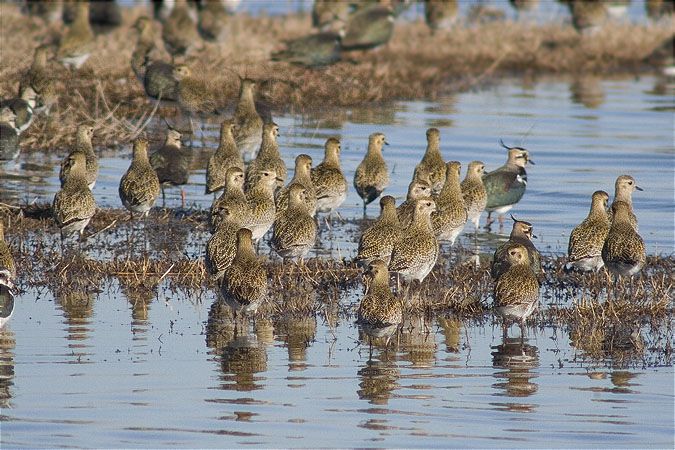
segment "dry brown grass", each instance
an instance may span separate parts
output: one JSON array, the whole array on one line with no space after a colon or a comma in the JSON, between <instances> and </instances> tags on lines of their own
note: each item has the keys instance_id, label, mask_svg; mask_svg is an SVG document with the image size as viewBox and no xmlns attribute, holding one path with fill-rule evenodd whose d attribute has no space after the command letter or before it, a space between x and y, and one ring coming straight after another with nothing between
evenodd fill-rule
<instances>
[{"instance_id":1,"label":"dry brown grass","mask_svg":"<svg viewBox=\"0 0 675 450\"><path fill-rule=\"evenodd\" d=\"M239 15L227 24L231 33L223 44L204 43L189 55L186 62L207 78L213 97L223 110L232 107L238 88L238 74L261 79L261 100L277 111L289 110L301 113L332 107L355 106L401 99L434 99L446 94L467 89L504 75L523 74L530 76L541 74L629 74L645 68L644 59L673 33L673 25L652 26L621 24L608 25L603 31L601 39L580 37L572 27L554 24L538 25L510 22L498 22L456 28L452 33L432 35L422 22L397 23L393 39L387 46L370 52L346 54L343 62L327 68L312 70L269 61L270 52L283 46L282 40L311 33L308 16L258 17ZM144 10L140 7L125 11L124 26L97 39L98 49L81 70L73 74L58 66L53 69L60 81L61 93L57 107L49 118L38 120L22 138L23 149L43 149L67 146L78 123L86 120L97 124L96 145L112 146L127 141L139 131L153 110L153 104L147 100L128 63L136 36L129 26ZM3 54L0 63L0 96L15 95L19 78L29 65L33 49L41 43L54 41L62 31L57 26L45 27L41 20L22 16L14 5L3 4L3 25L0 30ZM161 108L161 116L175 115L173 108Z\"/></svg>"}]
</instances>

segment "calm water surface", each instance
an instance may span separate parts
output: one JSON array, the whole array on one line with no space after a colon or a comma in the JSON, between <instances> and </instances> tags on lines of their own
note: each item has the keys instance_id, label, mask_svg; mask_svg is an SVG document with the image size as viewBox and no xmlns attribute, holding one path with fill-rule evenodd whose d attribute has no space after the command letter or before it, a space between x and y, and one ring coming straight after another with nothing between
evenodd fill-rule
<instances>
[{"instance_id":1,"label":"calm water surface","mask_svg":"<svg viewBox=\"0 0 675 450\"><path fill-rule=\"evenodd\" d=\"M0 446L4 447L393 447L551 447L673 447L673 362L657 350L674 337L643 334L643 351L628 357L587 355L572 329L547 327L528 330L526 339L504 338L498 325L445 318L408 320L396 351L358 346L358 332L352 322L360 291L339 292L339 306L319 298L317 318L284 318L274 322L258 321L251 331L235 337L229 319L214 303L214 292L198 296L160 286L157 294L130 292L114 282L104 282L97 294L31 288L18 297L14 317L0 334ZM534 85L508 83L433 103L413 102L320 115L279 117L282 152L290 168L296 154L306 152L319 162L327 136L342 136L344 168L350 181L372 131L383 131L391 145L384 151L394 174L390 194L403 198L414 166L424 150L426 127L441 128L443 157L467 163L478 158L494 169L506 160L497 140L528 147L537 166L530 166L528 191L513 213L534 223L541 249L554 253L565 252L569 230L586 215L590 194L598 188L612 193L615 176L630 172L645 190L634 195L635 209L650 254L673 254L673 226L673 90L651 77L632 80L581 80L540 82ZM2 201L50 201L58 185L57 168L62 154L26 153L2 174ZM130 149L101 150L101 172L94 193L101 207L120 207L116 184L129 163ZM207 149L198 148L186 198L197 208L207 207L213 198L203 194L204 166L215 140L213 124L206 127ZM349 219L361 216L361 201L352 189L341 214ZM353 233L337 233L334 244L344 257L354 251ZM167 206L179 206L178 189L168 189ZM481 233L480 238L489 252L492 234ZM205 236L189 242L197 255Z\"/></svg>"}]
</instances>

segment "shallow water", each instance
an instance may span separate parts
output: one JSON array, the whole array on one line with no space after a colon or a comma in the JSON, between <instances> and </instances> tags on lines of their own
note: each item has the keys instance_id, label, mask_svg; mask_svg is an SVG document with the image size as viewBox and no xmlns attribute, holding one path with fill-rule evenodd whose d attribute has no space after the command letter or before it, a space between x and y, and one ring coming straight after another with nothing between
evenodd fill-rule
<instances>
[{"instance_id":1,"label":"shallow water","mask_svg":"<svg viewBox=\"0 0 675 450\"><path fill-rule=\"evenodd\" d=\"M15 315L0 334L0 443L2 447L447 447L673 447L674 369L664 349L673 343L672 331L651 333L645 327L624 352L590 353L575 330L545 326L529 329L522 343L516 328L505 341L498 324L443 318L408 320L397 348L386 351L359 344L352 316L360 294L358 288L338 293L337 298L317 298L317 317L283 318L273 323L259 320L252 331L234 336L229 316L212 304L216 294L175 291L164 281L157 293L145 295L106 281L98 293L56 292L32 287L18 297ZM281 128L281 149L290 168L295 154L306 152L319 162L326 136L342 136L344 169L350 181L371 132L384 131L391 145L384 150L394 174L390 193L402 199L414 166L425 148L424 131L432 125L441 128L443 157L464 163L481 158L490 169L500 166L506 157L497 140L528 147L537 165L528 168L529 188L513 214L534 223L540 249L557 254L565 251L568 231L586 215L591 192L602 188L612 193L615 176L630 172L645 190L634 195L636 213L650 254L673 253L673 90L664 90L653 77L630 80L543 81L529 86L513 82L431 103L413 102L306 117L284 115L275 119ZM57 169L61 154L39 153L23 154L15 165L3 168L1 201L50 201L58 185ZM129 162L129 148L101 151L101 172L94 192L100 207L120 207L116 184ZM195 169L186 188L188 203L205 209L213 198L204 194L204 164L214 144L215 124L206 127L207 149L195 148ZM354 250L354 221L337 230L331 246L333 256L348 256ZM190 257L199 257L206 233L173 238L188 244L183 251ZM349 219L361 217L361 201L352 190L340 214ZM494 235L481 232L479 239L485 252L494 247ZM167 190L167 206L180 206L178 189ZM91 239L99 242L116 238L112 231ZM369 216L376 215L376 205L369 206Z\"/></svg>"}]
</instances>

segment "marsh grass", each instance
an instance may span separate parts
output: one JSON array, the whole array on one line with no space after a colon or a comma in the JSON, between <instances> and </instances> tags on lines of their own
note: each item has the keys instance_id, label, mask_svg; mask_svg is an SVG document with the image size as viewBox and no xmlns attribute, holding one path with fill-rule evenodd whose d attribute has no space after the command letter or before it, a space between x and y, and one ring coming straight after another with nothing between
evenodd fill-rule
<instances>
[{"instance_id":1,"label":"marsh grass","mask_svg":"<svg viewBox=\"0 0 675 450\"><path fill-rule=\"evenodd\" d=\"M330 108L348 107L406 99L436 99L447 94L474 88L502 77L516 74L530 78L548 74L588 75L592 74L631 75L649 68L646 62L650 54L672 35L675 26L671 21L657 25L609 24L602 31L601 38L581 36L568 24L554 23L539 25L511 21L480 24L461 24L451 32L431 34L423 21L398 22L391 42L378 50L345 54L342 62L326 68L312 70L269 61L269 53L284 46L282 41L312 32L308 15L256 17L240 14L226 23L228 35L222 44L198 43L185 60L201 76L222 114L227 115L236 100L240 75L256 78L260 83L260 102L275 111L291 111L297 115ZM22 149L27 150L52 149L68 145L78 124L84 121L96 124L95 146L114 146L128 141L144 130L153 116L176 117L176 108L157 106L148 100L130 68L129 61L136 38L131 26L137 17L147 12L141 7L125 9L123 26L97 38L97 51L78 72L72 73L55 64L53 70L59 82L59 98L50 117L38 119L22 137ZM0 40L3 44L3 56L0 62L0 96L16 95L19 78L30 64L33 50L38 44L56 41L62 30L59 25L45 26L40 19L23 16L16 5L4 4Z\"/></svg>"}]
</instances>

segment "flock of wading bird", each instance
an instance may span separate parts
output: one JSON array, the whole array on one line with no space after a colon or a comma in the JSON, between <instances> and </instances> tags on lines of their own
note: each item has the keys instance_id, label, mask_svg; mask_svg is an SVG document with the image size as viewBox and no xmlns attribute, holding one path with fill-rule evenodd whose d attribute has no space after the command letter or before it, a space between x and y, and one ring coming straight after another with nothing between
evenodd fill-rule
<instances>
[{"instance_id":1,"label":"flock of wading bird","mask_svg":"<svg viewBox=\"0 0 675 450\"><path fill-rule=\"evenodd\" d=\"M210 217L213 234L206 245L205 268L219 282L220 293L237 315L252 316L267 295L268 279L264 260L259 257L254 246L271 229L270 247L285 260L302 260L316 243L318 213L335 213L346 198L348 185L340 163L340 140L334 136L326 141L324 161L313 168L310 155L297 155L293 179L286 186L287 170L277 144L279 128L269 117L265 122L255 107L256 81L242 78L237 106L231 119L221 122L219 146L209 160L206 175L206 193L223 192L212 204ZM424 282L439 257L439 241L454 242L469 221L477 232L482 211L488 211L488 226L495 212L500 219L523 197L527 183L526 164L533 163L526 148L505 146L509 156L503 166L486 174L483 162L470 162L464 180L460 182L460 161L445 162L441 155L439 130L427 129L427 150L414 172L405 201L397 207L392 196L381 196L389 183L389 172L382 150L387 143L383 133L371 133L366 154L354 173L353 186L363 200L364 214L367 205L380 197L381 215L361 236L356 261L364 265L367 289L358 311L358 321L370 337L390 336L401 322L406 300L411 300L410 284ZM581 271L597 271L604 266L612 275L634 276L645 264L645 249L632 208L632 192L639 188L633 178L625 174L616 179L614 200L608 212L608 194L602 190L593 193L589 216L570 233L569 264ZM495 251L491 272L494 282L494 310L507 322L518 321L522 325L537 307L542 268L539 254L532 241L532 224L515 219L509 240ZM169 125L163 145L149 156L147 139L139 138L133 142L133 161L119 183L119 197L132 216L146 216L165 185L182 185L188 182L191 149L183 146L181 132ZM60 166L61 189L52 200L53 216L63 239L71 233L82 233L97 210L93 192L98 172L98 161L92 145L94 127L84 123L77 128L74 146ZM20 80L19 97L4 101L0 108L0 154L5 160L17 157L19 134L29 127L34 114L48 110L55 99L55 81L48 65L48 46L37 47L33 63ZM204 92L190 80L188 67L151 59L155 43L150 19L140 18L136 24L139 36L130 64L150 97L173 102L188 114L204 102ZM66 32L56 53L58 60L77 69L91 53L90 13L86 2L75 3L73 24ZM13 310L14 279L18 275L0 223L0 285L9 299L0 309L0 321L6 321ZM390 272L397 273L408 285L394 295L390 287ZM166 47L174 56L187 49L172 41L163 34ZM175 2L179 12L186 4Z\"/></svg>"}]
</instances>

